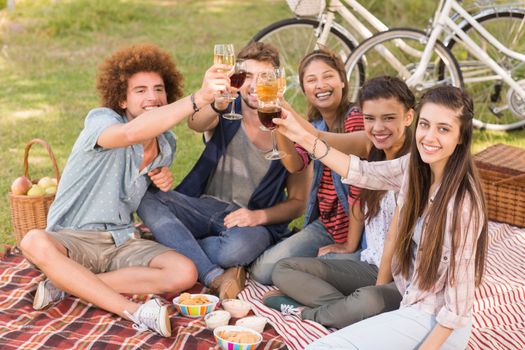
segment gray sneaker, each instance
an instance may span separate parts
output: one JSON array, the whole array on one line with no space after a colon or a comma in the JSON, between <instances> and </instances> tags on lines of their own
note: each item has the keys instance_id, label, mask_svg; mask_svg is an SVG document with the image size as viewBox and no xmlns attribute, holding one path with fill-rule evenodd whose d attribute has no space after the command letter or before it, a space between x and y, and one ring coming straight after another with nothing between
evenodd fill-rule
<instances>
[{"instance_id":1,"label":"gray sneaker","mask_svg":"<svg viewBox=\"0 0 525 350\"><path fill-rule=\"evenodd\" d=\"M38 285L35 295L33 305L34 310L40 310L53 303L56 303L64 299L66 294L55 286L50 280L46 279L45 281L41 281Z\"/></svg>"},{"instance_id":2,"label":"gray sneaker","mask_svg":"<svg viewBox=\"0 0 525 350\"><path fill-rule=\"evenodd\" d=\"M150 329L165 337L171 336L171 325L167 310L167 306L162 306L158 299L152 299L141 305L137 311L132 316L128 311L124 311L124 313L130 320L134 322L133 328L139 331L144 331Z\"/></svg>"}]
</instances>

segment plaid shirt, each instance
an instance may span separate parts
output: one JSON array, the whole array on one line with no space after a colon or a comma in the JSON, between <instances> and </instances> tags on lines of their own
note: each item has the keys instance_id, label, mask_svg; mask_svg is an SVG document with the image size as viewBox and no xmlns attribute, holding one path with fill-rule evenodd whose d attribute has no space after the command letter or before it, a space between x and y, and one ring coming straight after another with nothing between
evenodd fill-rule
<instances>
[{"instance_id":1,"label":"plaid shirt","mask_svg":"<svg viewBox=\"0 0 525 350\"><path fill-rule=\"evenodd\" d=\"M447 206L446 232L436 281L433 289L429 291L419 289L417 285L412 283L417 279L417 275L414 271L414 266L418 266L420 257L418 253L411 265L410 278L406 279L400 274L394 274L394 280L398 289L403 296L401 307L412 305L426 312L436 315L436 321L445 327L455 329L466 326L470 322L475 289L475 265L476 243L481 231L483 218L479 218L479 224L474 222L475 218L472 216L473 208L477 200L473 202L467 194L463 201L459 215L459 225L461 240L464 244L457 250L455 258L455 282L451 285L449 279L452 243L452 222L455 197L451 198ZM351 155L351 160L347 178L342 181L364 188L379 190L400 190L397 202L397 207L403 209L405 192L408 186L408 172L409 154L391 161L371 162L362 161L357 157ZM423 228L423 236L426 223ZM395 258L392 264L396 264Z\"/></svg>"}]
</instances>

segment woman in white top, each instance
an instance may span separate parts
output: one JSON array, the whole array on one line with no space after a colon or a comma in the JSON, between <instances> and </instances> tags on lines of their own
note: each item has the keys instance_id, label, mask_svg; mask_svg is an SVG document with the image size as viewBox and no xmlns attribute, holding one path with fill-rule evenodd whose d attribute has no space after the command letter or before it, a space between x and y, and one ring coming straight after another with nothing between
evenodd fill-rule
<instances>
[{"instance_id":1,"label":"woman in white top","mask_svg":"<svg viewBox=\"0 0 525 350\"><path fill-rule=\"evenodd\" d=\"M346 181L361 187L377 189L400 189L396 210L386 241L377 283L384 284L392 281L392 272L396 286L403 296L400 309L378 315L345 328L311 344L307 349L380 349L384 348L405 349L461 349L466 347L470 332L475 287L481 282L488 239L486 208L479 180L471 156L473 106L472 99L458 88L441 86L425 92L417 110L417 125L410 155L391 161L368 163L330 148L329 144L309 133L289 113L284 120L274 120L283 134L312 152L316 149L315 156L339 173L347 177Z\"/></svg>"}]
</instances>

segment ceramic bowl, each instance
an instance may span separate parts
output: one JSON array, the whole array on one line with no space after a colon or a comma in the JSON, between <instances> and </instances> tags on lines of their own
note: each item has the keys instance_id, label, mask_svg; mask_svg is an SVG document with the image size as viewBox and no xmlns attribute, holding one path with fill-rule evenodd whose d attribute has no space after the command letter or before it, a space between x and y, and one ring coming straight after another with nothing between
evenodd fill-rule
<instances>
[{"instance_id":1,"label":"ceramic bowl","mask_svg":"<svg viewBox=\"0 0 525 350\"><path fill-rule=\"evenodd\" d=\"M222 350L255 350L262 341L263 338L261 334L249 328L240 326L223 326L215 328L214 332L214 336L218 344ZM238 332L242 332L252 338L252 341L243 342L241 341L232 341L232 336L241 334Z\"/></svg>"},{"instance_id":2,"label":"ceramic bowl","mask_svg":"<svg viewBox=\"0 0 525 350\"><path fill-rule=\"evenodd\" d=\"M207 328L213 330L218 327L228 325L228 323L231 317L230 313L228 311L220 310L209 312L204 318Z\"/></svg>"},{"instance_id":3,"label":"ceramic bowl","mask_svg":"<svg viewBox=\"0 0 525 350\"><path fill-rule=\"evenodd\" d=\"M238 320L237 319L236 325L239 326L243 326L254 330L260 333L262 333L263 332L267 322L267 318L259 316L248 316L250 317L245 317Z\"/></svg>"},{"instance_id":4,"label":"ceramic bowl","mask_svg":"<svg viewBox=\"0 0 525 350\"><path fill-rule=\"evenodd\" d=\"M221 303L223 308L230 313L232 317L236 318L240 318L246 316L249 312L251 310L251 306L248 302L237 299L225 299L221 301Z\"/></svg>"},{"instance_id":5,"label":"ceramic bowl","mask_svg":"<svg viewBox=\"0 0 525 350\"><path fill-rule=\"evenodd\" d=\"M213 295L207 294L193 294L190 296L195 297L202 296L207 298L209 301L209 303L202 304L188 305L182 304L179 302L180 296L173 299L173 303L178 311L184 316L196 318L197 317L201 317L213 311L219 301L219 298Z\"/></svg>"}]
</instances>

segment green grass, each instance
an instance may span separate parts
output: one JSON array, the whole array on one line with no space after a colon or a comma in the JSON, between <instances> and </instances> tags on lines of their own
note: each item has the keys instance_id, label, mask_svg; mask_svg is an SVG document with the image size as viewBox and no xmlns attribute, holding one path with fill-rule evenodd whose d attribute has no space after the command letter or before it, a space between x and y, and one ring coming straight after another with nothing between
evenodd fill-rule
<instances>
[{"instance_id":1,"label":"green grass","mask_svg":"<svg viewBox=\"0 0 525 350\"><path fill-rule=\"evenodd\" d=\"M11 182L22 173L23 152L26 143L33 138L40 138L49 142L58 160L59 166L62 170L72 145L81 130L86 113L98 104L94 84L97 67L105 57L117 48L135 43L150 42L158 45L172 53L180 70L185 74L185 91L189 93L199 87L203 72L212 62L213 43L232 42L239 49L261 28L277 20L292 16L283 0L214 0L204 1L182 0L122 0L118 1L90 0L18 0L14 12L0 11L0 146L0 243L14 244L10 220L7 193ZM435 5L427 1L390 1L393 6L385 6L385 1L362 1L388 24L394 26L424 26ZM200 136L181 125L174 129L178 137L178 151L173 170L177 182L188 172L202 149ZM514 133L476 133L475 152L497 141L525 147L525 131ZM30 177L37 178L52 174L52 167L45 151L36 145L30 152ZM5 1L0 0L0 10L5 6ZM384 14L385 8L396 9ZM418 22L411 22L411 18L418 18Z\"/></svg>"}]
</instances>

